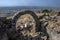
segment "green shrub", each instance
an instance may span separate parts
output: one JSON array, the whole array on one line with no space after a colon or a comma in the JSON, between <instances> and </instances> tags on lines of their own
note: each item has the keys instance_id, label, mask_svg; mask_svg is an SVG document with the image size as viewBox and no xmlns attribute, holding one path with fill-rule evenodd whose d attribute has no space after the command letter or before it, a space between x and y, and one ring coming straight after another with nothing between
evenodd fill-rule
<instances>
[{"instance_id":1,"label":"green shrub","mask_svg":"<svg viewBox=\"0 0 60 40\"><path fill-rule=\"evenodd\" d=\"M41 12L44 13L48 13L51 12L47 9L45 9Z\"/></svg>"}]
</instances>

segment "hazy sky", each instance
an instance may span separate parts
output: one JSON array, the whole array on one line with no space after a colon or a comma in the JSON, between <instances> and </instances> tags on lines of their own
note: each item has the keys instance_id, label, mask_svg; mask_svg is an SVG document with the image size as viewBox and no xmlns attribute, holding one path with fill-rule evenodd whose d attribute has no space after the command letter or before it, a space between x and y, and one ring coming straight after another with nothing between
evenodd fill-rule
<instances>
[{"instance_id":1,"label":"hazy sky","mask_svg":"<svg viewBox=\"0 0 60 40\"><path fill-rule=\"evenodd\" d=\"M54 7L60 7L60 0L0 0L0 6L41 6Z\"/></svg>"}]
</instances>

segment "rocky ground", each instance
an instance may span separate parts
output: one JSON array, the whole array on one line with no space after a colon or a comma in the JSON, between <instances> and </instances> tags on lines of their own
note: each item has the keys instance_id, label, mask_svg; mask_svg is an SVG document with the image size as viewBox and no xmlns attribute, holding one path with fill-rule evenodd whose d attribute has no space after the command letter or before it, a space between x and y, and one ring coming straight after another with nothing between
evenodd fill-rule
<instances>
[{"instance_id":1,"label":"rocky ground","mask_svg":"<svg viewBox=\"0 0 60 40\"><path fill-rule=\"evenodd\" d=\"M60 40L60 12L56 13L58 12L54 13L49 13L49 15L44 15L46 16L42 15L43 17L44 18L39 18L40 20L40 22L41 20L43 24L46 28L46 30L49 36L49 40ZM42 27L43 27L43 26L42 25Z\"/></svg>"},{"instance_id":2,"label":"rocky ground","mask_svg":"<svg viewBox=\"0 0 60 40\"><path fill-rule=\"evenodd\" d=\"M54 12L52 11L47 14L40 12L34 12L37 16L40 23L39 22L40 26L38 27L39 31L35 33L38 33L38 35L34 37L30 36L32 35L28 36L23 36L21 32L18 30L17 32L14 28L13 30L14 26L12 24L12 19L0 18L0 40L60 40L60 12L55 12L57 11ZM33 36L35 34L34 32ZM39 27L40 27L40 28L39 29ZM33 32L32 31L32 33L33 33Z\"/></svg>"}]
</instances>

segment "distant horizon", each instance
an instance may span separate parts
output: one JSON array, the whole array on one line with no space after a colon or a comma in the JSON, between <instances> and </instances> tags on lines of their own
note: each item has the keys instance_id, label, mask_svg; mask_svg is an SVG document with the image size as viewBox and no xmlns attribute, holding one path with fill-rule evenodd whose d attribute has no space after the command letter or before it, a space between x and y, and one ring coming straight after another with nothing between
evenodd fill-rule
<instances>
[{"instance_id":1,"label":"distant horizon","mask_svg":"<svg viewBox=\"0 0 60 40\"><path fill-rule=\"evenodd\" d=\"M43 7L48 8L60 8L60 7L53 7L41 6L0 6L1 7L35 7L42 8L40 7L45 8Z\"/></svg>"},{"instance_id":2,"label":"distant horizon","mask_svg":"<svg viewBox=\"0 0 60 40\"><path fill-rule=\"evenodd\" d=\"M0 7L0 11L1 9L4 10L10 10L13 9L11 10L20 9L60 9L60 7L48 7L36 6L4 6L6 7L2 6L4 7Z\"/></svg>"},{"instance_id":3,"label":"distant horizon","mask_svg":"<svg viewBox=\"0 0 60 40\"><path fill-rule=\"evenodd\" d=\"M0 6L1 7L50 7L48 6Z\"/></svg>"}]
</instances>

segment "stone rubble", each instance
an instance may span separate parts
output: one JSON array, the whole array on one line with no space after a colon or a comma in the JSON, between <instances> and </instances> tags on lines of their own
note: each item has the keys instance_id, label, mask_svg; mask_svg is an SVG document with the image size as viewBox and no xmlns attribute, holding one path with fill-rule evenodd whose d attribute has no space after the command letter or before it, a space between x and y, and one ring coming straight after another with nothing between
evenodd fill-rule
<instances>
[{"instance_id":1,"label":"stone rubble","mask_svg":"<svg viewBox=\"0 0 60 40\"><path fill-rule=\"evenodd\" d=\"M12 28L15 26L12 26L13 22L12 24L12 19L0 18L0 40L60 40L60 15L59 17L60 13L59 15L60 12L52 16L50 13L47 15L46 15L43 13L38 12L38 13L35 14L37 15L39 20L41 24L39 33L37 32L39 35L34 37L33 38L30 34L28 38L28 36L23 36L21 32L19 30L17 31L14 29ZM40 16L40 14L41 14L41 15ZM34 35L34 34L33 33L33 35ZM19 37L19 35L20 35L20 36Z\"/></svg>"}]
</instances>

